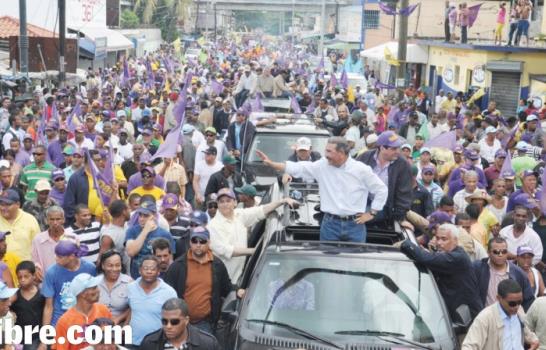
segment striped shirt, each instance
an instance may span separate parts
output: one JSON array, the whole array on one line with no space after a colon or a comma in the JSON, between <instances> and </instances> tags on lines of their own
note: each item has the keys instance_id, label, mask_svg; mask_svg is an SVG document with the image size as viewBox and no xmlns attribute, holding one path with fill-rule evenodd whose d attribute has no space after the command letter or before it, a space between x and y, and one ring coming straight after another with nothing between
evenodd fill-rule
<instances>
[{"instance_id":1,"label":"striped shirt","mask_svg":"<svg viewBox=\"0 0 546 350\"><path fill-rule=\"evenodd\" d=\"M83 228L79 228L73 224L65 230L65 234L71 234L75 235L80 243L84 244L88 247L88 251L86 255L82 259L87 261L95 265L99 255L100 245L100 236L101 224L93 220L89 226Z\"/></svg>"},{"instance_id":2,"label":"striped shirt","mask_svg":"<svg viewBox=\"0 0 546 350\"><path fill-rule=\"evenodd\" d=\"M44 162L43 167L38 167L35 162L34 162L23 168L22 175L19 183L27 187L27 191L25 197L26 200L29 201L36 198L36 193L34 190L36 183L41 179L45 179L51 182L51 173L55 168L52 164L48 162Z\"/></svg>"}]
</instances>

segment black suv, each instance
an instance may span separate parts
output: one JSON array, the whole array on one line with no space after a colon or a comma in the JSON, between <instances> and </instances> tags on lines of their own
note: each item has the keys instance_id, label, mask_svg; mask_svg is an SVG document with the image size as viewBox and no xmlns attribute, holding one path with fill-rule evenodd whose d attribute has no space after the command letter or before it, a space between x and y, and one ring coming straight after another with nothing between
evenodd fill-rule
<instances>
[{"instance_id":1,"label":"black suv","mask_svg":"<svg viewBox=\"0 0 546 350\"><path fill-rule=\"evenodd\" d=\"M395 349L455 349L457 344L449 315L430 271L413 262L392 245L403 239L414 239L412 233L398 228L394 230L369 229L368 243L318 242L320 214L316 211L317 185L306 184L295 190L296 184L281 190L275 182L268 195L273 200L286 193L301 199L299 209L280 211L268 217L263 234L254 255L250 259L240 282L246 293L242 301L232 298L224 303L223 318L227 349L245 350L268 349Z\"/></svg>"}]
</instances>

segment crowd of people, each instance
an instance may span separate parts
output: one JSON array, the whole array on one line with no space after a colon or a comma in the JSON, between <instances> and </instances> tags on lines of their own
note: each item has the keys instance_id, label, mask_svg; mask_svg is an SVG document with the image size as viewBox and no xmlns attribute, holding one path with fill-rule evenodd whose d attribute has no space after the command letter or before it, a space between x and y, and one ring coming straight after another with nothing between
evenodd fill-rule
<instances>
[{"instance_id":1,"label":"crowd of people","mask_svg":"<svg viewBox=\"0 0 546 350\"><path fill-rule=\"evenodd\" d=\"M490 306L499 308L498 320L515 316L520 306L535 313L529 326L546 345L546 331L542 330L545 262L543 244L546 240L546 219L540 184L545 141L540 122L546 112L529 105L514 111L499 111L492 100L484 111L462 94L443 93L433 96L411 84L396 98L375 86L349 86L341 79L325 79L324 64L312 68L306 59L309 54L286 43L265 41L253 46L224 40L202 47L199 59L185 59L169 46L140 58L123 58L113 67L88 71L86 82L63 88L38 88L1 99L2 155L0 162L0 322L11 320L20 325L55 325L58 337L65 336L69 325L131 325L133 338L125 347L148 349L193 348L197 343L213 350L223 345L215 338L223 299L231 292L244 299L245 291L237 286L247 258L256 249L248 244L251 228L280 206L297 204L290 197L261 205L250 174L239 166L257 126L275 123L275 119L249 119L249 114L260 110L259 97L289 98L293 109L305 111L317 126L328 129L332 135L325 149L313 149L309 138L294 139L293 154L286 154L286 163L272 161L266 153L256 152L265 164L285 173L281 181L318 182L321 200L320 240L366 242L366 226L396 222L415 231L419 243L402 242L401 251L432 270L453 319L463 303L476 318L462 347L482 350L493 339L475 328L496 318L482 315ZM113 178L106 201L96 173L111 173ZM88 345L57 344L54 349L81 349ZM27 349L46 349L36 336ZM506 327L499 341L520 330ZM539 343L526 333L533 348ZM177 143L169 145L175 132ZM366 67L366 78L374 76Z\"/></svg>"}]
</instances>

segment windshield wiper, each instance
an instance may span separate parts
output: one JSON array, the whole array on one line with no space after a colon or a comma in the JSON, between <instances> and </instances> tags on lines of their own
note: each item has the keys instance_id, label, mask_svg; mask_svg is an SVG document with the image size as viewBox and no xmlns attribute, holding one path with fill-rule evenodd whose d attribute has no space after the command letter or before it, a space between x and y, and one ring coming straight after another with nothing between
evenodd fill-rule
<instances>
[{"instance_id":1,"label":"windshield wiper","mask_svg":"<svg viewBox=\"0 0 546 350\"><path fill-rule=\"evenodd\" d=\"M407 345L407 344L419 347L420 348L432 350L436 350L437 348L418 342L410 340L401 336L385 335L387 336L385 336L381 335L376 337L387 342L393 343L396 344L403 344Z\"/></svg>"},{"instance_id":2,"label":"windshield wiper","mask_svg":"<svg viewBox=\"0 0 546 350\"><path fill-rule=\"evenodd\" d=\"M343 330L339 331L335 331L334 334L349 335L363 335L382 336L390 336L397 337L404 336L404 334L392 332L375 330Z\"/></svg>"},{"instance_id":3,"label":"windshield wiper","mask_svg":"<svg viewBox=\"0 0 546 350\"><path fill-rule=\"evenodd\" d=\"M276 321L265 320L259 319L247 319L246 322L253 322L262 323L268 325L272 325L284 328L289 330L296 334L312 340L318 341L338 349L344 349L341 346L331 341L318 336L304 330L288 324Z\"/></svg>"}]
</instances>

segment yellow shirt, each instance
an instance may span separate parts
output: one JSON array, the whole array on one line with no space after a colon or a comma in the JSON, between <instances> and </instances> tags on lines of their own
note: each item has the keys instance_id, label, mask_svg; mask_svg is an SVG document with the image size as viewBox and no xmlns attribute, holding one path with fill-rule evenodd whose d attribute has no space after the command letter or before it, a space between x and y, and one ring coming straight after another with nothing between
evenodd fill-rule
<instances>
[{"instance_id":1,"label":"yellow shirt","mask_svg":"<svg viewBox=\"0 0 546 350\"><path fill-rule=\"evenodd\" d=\"M482 224L486 230L486 231L488 235L488 239L491 234L492 229L494 226L499 224L498 220L494 214L488 209L484 208L480 214L478 218L478 222Z\"/></svg>"},{"instance_id":2,"label":"yellow shirt","mask_svg":"<svg viewBox=\"0 0 546 350\"><path fill-rule=\"evenodd\" d=\"M19 286L16 272L16 268L18 264L22 261L17 255L11 252L6 252L2 261L7 265L12 277L15 287Z\"/></svg>"},{"instance_id":3,"label":"yellow shirt","mask_svg":"<svg viewBox=\"0 0 546 350\"><path fill-rule=\"evenodd\" d=\"M36 235L40 232L40 228L36 218L20 209L19 208L16 219L11 223L2 217L0 215L0 231L9 231L12 233L6 236L7 251L15 254L23 260L32 260L31 254L32 246L32 241Z\"/></svg>"},{"instance_id":4,"label":"yellow shirt","mask_svg":"<svg viewBox=\"0 0 546 350\"><path fill-rule=\"evenodd\" d=\"M94 184L93 177L86 173L88 181L89 190L88 199L88 206L90 213L96 217L98 221L100 221L103 211L104 210L99 196L95 188L94 189Z\"/></svg>"},{"instance_id":5,"label":"yellow shirt","mask_svg":"<svg viewBox=\"0 0 546 350\"><path fill-rule=\"evenodd\" d=\"M157 201L161 199L165 194L165 192L160 188L155 186L151 189L150 190L146 190L143 186L139 186L132 190L130 194L135 193L139 194L141 196L148 195L152 195L156 200Z\"/></svg>"},{"instance_id":6,"label":"yellow shirt","mask_svg":"<svg viewBox=\"0 0 546 350\"><path fill-rule=\"evenodd\" d=\"M484 246L484 248L487 248L488 240L488 234L484 226L478 221L474 223L473 223L470 228L470 235Z\"/></svg>"}]
</instances>

